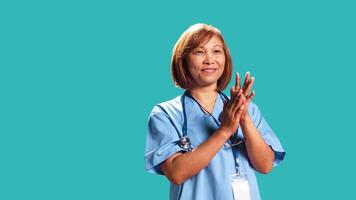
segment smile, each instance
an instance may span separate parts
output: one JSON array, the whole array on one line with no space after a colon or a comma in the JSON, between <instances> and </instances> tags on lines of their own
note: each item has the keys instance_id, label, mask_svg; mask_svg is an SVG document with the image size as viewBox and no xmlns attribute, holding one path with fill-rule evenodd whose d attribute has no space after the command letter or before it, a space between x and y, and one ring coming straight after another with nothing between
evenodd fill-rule
<instances>
[{"instance_id":1,"label":"smile","mask_svg":"<svg viewBox=\"0 0 356 200\"><path fill-rule=\"evenodd\" d=\"M200 71L211 73L216 71L218 69L216 68L205 68Z\"/></svg>"}]
</instances>

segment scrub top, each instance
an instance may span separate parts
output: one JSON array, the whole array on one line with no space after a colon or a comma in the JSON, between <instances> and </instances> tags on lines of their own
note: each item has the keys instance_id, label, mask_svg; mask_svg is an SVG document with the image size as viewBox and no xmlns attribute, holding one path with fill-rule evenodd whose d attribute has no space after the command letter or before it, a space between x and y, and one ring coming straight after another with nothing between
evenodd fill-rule
<instances>
[{"instance_id":1,"label":"scrub top","mask_svg":"<svg viewBox=\"0 0 356 200\"><path fill-rule=\"evenodd\" d=\"M202 169L199 173L179 185L171 183L170 188L170 200L182 199L185 200L234 200L231 182L231 175L236 174L235 163L233 151L235 152L239 160L239 168L241 173L246 173L250 189L251 200L259 200L260 196L254 168L250 165L246 152L245 143L232 147L226 142L206 167ZM184 119L181 95L169 101L164 102L154 107L149 117L145 153L145 169L151 173L163 175L160 164L175 153L187 151L179 146L178 142L183 133L183 123ZM187 135L193 148L197 147L211 136L219 127L210 115L204 113L196 102L187 95L185 98L185 106L187 121ZM275 153L274 167L284 159L285 152L278 139L263 117L255 103L251 102L249 105L248 111L252 119L265 141ZM217 120L222 111L224 100L221 95L217 96L212 114ZM236 133L239 140L243 139L243 134L240 127Z\"/></svg>"}]
</instances>

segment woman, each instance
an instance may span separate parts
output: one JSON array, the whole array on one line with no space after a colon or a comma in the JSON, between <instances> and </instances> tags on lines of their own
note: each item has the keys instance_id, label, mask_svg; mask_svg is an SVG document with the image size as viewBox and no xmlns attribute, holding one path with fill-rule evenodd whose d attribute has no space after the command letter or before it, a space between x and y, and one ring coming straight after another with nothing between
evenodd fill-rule
<instances>
[{"instance_id":1,"label":"woman","mask_svg":"<svg viewBox=\"0 0 356 200\"><path fill-rule=\"evenodd\" d=\"M216 28L205 24L195 24L187 29L181 36L175 45L172 57L171 68L172 76L175 84L186 90L182 95L154 107L149 118L145 157L145 164L146 170L152 173L165 175L171 183L170 192L170 199L180 199L211 200L248 199L255 200L260 199L258 187L254 171L265 174L270 172L274 166L284 159L285 153L279 141L261 114L257 106L251 101L255 94L251 89L255 80L247 72L244 83L240 88L240 76L236 74L236 83L230 90L230 99L221 92L225 89L231 79L232 69L231 57L220 31Z\"/></svg>"}]
</instances>

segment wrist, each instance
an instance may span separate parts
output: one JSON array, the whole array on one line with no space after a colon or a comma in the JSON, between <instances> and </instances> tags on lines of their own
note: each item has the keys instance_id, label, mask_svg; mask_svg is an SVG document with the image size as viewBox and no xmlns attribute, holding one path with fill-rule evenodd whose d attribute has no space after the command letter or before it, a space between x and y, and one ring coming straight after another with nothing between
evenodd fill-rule
<instances>
[{"instance_id":1,"label":"wrist","mask_svg":"<svg viewBox=\"0 0 356 200\"><path fill-rule=\"evenodd\" d=\"M218 130L218 134L222 137L223 137L223 138L225 141L229 139L232 134L232 131L225 127L221 126Z\"/></svg>"},{"instance_id":2,"label":"wrist","mask_svg":"<svg viewBox=\"0 0 356 200\"><path fill-rule=\"evenodd\" d=\"M251 119L248 113L248 112L244 113L240 118L240 124L242 125L248 123L250 120L251 122Z\"/></svg>"}]
</instances>

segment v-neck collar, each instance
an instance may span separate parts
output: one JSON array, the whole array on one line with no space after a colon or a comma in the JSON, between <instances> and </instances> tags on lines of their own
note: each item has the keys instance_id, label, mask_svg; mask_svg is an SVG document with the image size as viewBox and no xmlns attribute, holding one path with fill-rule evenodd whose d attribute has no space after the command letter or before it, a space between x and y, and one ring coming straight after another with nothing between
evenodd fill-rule
<instances>
[{"instance_id":1,"label":"v-neck collar","mask_svg":"<svg viewBox=\"0 0 356 200\"><path fill-rule=\"evenodd\" d=\"M219 92L218 93L215 100L213 108L212 113L207 113L202 110L199 105L196 101L198 100L192 98L194 98L191 94L186 96L189 97L191 103L194 105L195 109L198 109L203 117L211 117L211 115L218 120L221 109L220 110L221 105L219 105L223 103L223 98Z\"/></svg>"}]
</instances>

